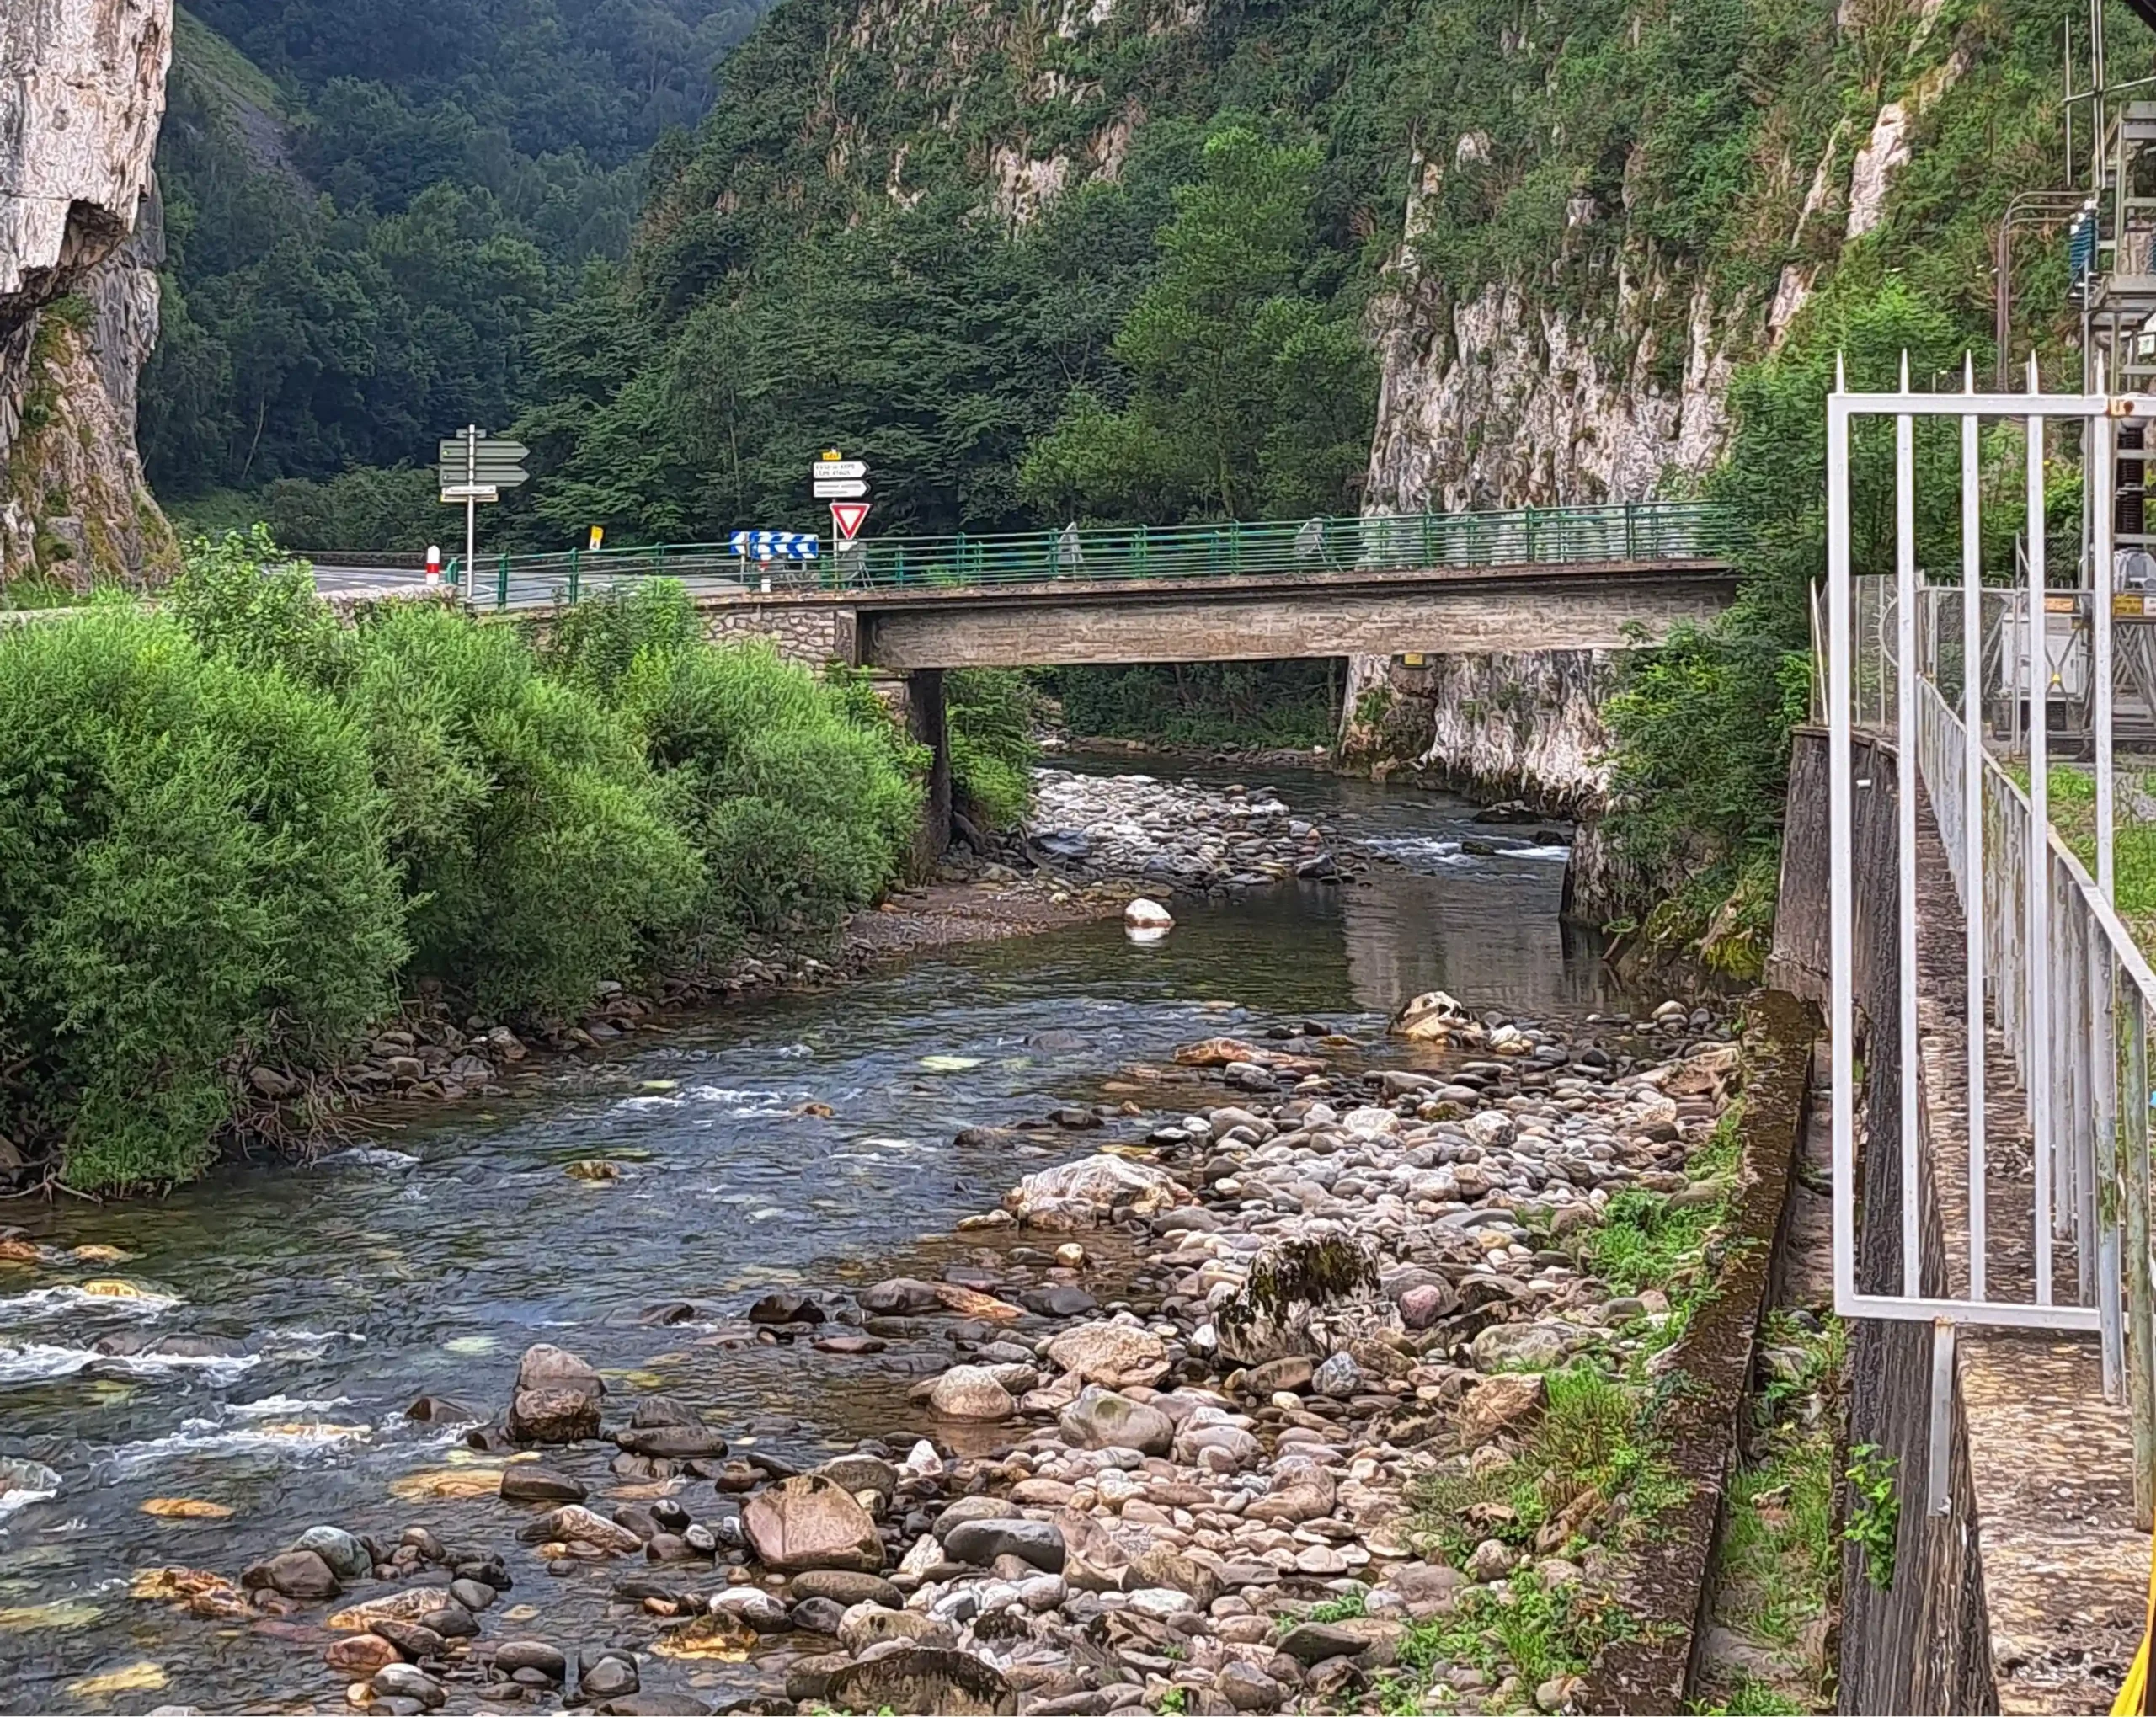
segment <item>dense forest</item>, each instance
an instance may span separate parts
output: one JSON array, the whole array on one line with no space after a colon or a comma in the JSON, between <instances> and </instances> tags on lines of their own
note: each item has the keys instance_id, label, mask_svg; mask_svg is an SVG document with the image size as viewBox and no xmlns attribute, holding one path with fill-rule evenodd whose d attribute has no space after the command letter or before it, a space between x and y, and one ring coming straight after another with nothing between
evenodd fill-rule
<instances>
[{"instance_id":1,"label":"dense forest","mask_svg":"<svg viewBox=\"0 0 2156 1717\"><path fill-rule=\"evenodd\" d=\"M757 0L379 0L360 8L323 0L203 0L180 15L157 163L168 248L161 340L142 386L141 446L151 481L183 520L241 524L266 515L288 540L315 546L408 543L436 507L425 465L439 435L470 420L501 431L539 396L538 327L595 260L623 254L645 193L644 154L667 130L696 123L712 103L711 68L755 20Z\"/></svg>"}]
</instances>

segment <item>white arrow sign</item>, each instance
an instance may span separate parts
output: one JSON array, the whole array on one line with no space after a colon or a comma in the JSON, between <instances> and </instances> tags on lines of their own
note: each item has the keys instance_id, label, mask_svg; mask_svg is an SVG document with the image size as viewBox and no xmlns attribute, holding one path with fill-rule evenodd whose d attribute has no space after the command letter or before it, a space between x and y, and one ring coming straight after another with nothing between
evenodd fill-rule
<instances>
[{"instance_id":1,"label":"white arrow sign","mask_svg":"<svg viewBox=\"0 0 2156 1717\"><path fill-rule=\"evenodd\" d=\"M857 478L841 479L816 479L812 485L813 496L817 499L856 499L866 496L869 490L866 482Z\"/></svg>"},{"instance_id":2,"label":"white arrow sign","mask_svg":"<svg viewBox=\"0 0 2156 1717\"><path fill-rule=\"evenodd\" d=\"M868 472L865 461L856 460L826 460L815 461L811 467L811 479L855 479L866 477Z\"/></svg>"}]
</instances>

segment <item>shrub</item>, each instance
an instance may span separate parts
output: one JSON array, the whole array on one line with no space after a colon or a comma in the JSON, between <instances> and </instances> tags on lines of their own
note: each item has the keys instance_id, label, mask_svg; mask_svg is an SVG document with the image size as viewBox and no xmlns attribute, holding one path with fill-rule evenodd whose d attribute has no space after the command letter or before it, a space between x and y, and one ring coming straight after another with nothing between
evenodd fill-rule
<instances>
[{"instance_id":1,"label":"shrub","mask_svg":"<svg viewBox=\"0 0 2156 1717\"><path fill-rule=\"evenodd\" d=\"M205 657L179 624L115 605L69 623L19 629L0 641L0 1063L10 1070L0 1096L10 1132L61 1148L69 1182L92 1190L171 1184L200 1170L230 1099L217 1064L237 1049L284 1058L322 1058L346 1044L393 998L390 978L404 956L401 903L384 854L382 810L361 738L330 700L285 676Z\"/></svg>"},{"instance_id":2,"label":"shrub","mask_svg":"<svg viewBox=\"0 0 2156 1717\"><path fill-rule=\"evenodd\" d=\"M349 674L352 639L317 593L310 565L282 554L267 526L257 524L247 536L230 531L216 540L197 538L184 549L182 569L165 592L164 606L205 651L248 669L281 668L300 680L320 686L338 686Z\"/></svg>"},{"instance_id":3,"label":"shrub","mask_svg":"<svg viewBox=\"0 0 2156 1717\"><path fill-rule=\"evenodd\" d=\"M1040 700L1026 675L1012 670L960 669L945 675L946 721L954 793L962 808L991 829L1012 828L1022 821L1031 802L1031 768L1039 755L1033 735Z\"/></svg>"},{"instance_id":4,"label":"shrub","mask_svg":"<svg viewBox=\"0 0 2156 1717\"><path fill-rule=\"evenodd\" d=\"M542 675L526 643L509 627L482 626L432 605L394 608L360 632L350 698L390 808L391 849L411 894L414 970L468 991L489 1012L570 1011L589 1002L600 979L632 969L656 941L684 921L696 895L696 857L666 813L666 801L630 729L584 688Z\"/></svg>"},{"instance_id":5,"label":"shrub","mask_svg":"<svg viewBox=\"0 0 2156 1717\"><path fill-rule=\"evenodd\" d=\"M889 741L846 718L839 696L802 669L782 662L766 644L642 651L619 686L622 709L663 780L672 814L705 859L701 925L707 934L831 926L847 909L872 901L894 876L919 815L919 789L900 769Z\"/></svg>"}]
</instances>

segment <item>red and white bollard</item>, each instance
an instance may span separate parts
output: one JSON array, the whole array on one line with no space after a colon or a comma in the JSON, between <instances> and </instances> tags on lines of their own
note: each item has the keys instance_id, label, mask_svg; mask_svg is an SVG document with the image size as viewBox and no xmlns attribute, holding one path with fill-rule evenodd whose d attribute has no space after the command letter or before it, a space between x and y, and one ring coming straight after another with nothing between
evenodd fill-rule
<instances>
[{"instance_id":1,"label":"red and white bollard","mask_svg":"<svg viewBox=\"0 0 2156 1717\"><path fill-rule=\"evenodd\" d=\"M430 545L426 552L425 583L430 587L439 586L441 582L441 551L438 546Z\"/></svg>"}]
</instances>

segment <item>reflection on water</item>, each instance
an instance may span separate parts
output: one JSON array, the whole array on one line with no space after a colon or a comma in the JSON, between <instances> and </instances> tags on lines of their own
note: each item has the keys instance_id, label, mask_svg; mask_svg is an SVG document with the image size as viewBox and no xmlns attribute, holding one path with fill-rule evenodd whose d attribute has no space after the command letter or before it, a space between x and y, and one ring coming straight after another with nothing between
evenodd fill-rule
<instances>
[{"instance_id":1,"label":"reflection on water","mask_svg":"<svg viewBox=\"0 0 2156 1717\"><path fill-rule=\"evenodd\" d=\"M320 1661L319 1611L286 1624L200 1619L127 1597L133 1572L176 1562L232 1574L322 1520L393 1539L407 1523L510 1550L520 1598L542 1605L530 1629L567 1645L648 1636L606 1618L604 1570L551 1581L520 1546L499 1501L456 1496L456 1428L405 1416L421 1394L498 1408L526 1344L548 1339L578 1350L631 1395L664 1389L698 1405L718 1429L796 1458L923 1427L905 1388L937 1360L932 1341L862 1360L755 1342L735 1320L771 1282L837 1288L963 1256L949 1231L1032 1165L1084 1150L1090 1139L958 1146L960 1128L1038 1117L1057 1103L1101 1100L1118 1067L1223 1027L1312 1016L1367 1035L1405 995L1441 985L1474 1005L1559 1012L1610 1005L1593 948L1556 925L1562 863L1533 853L1462 858L1456 842L1484 836L1459 801L1294 775L1274 782L1290 803L1402 860L1337 888L1301 883L1232 903L1186 904L1168 940L1140 948L1104 924L921 960L821 995L779 998L712 1016L602 1063L551 1067L504 1099L342 1151L309 1169L240 1165L168 1199L99 1210L70 1204L22 1218L49 1245L119 1247L124 1259L0 1267L0 1487L41 1464L59 1475L59 1494L37 1501L27 1480L0 1506L0 1709L140 1709L183 1699L217 1709L338 1696ZM70 1688L147 1659L168 1685L105 1698ZM217 1504L229 1518L154 1517L141 1510L154 1497ZM622 1165L618 1181L574 1180L563 1165L601 1154ZM687 1323L638 1323L650 1307L688 1301ZM607 1477L595 1453L567 1463L595 1484Z\"/></svg>"}]
</instances>

